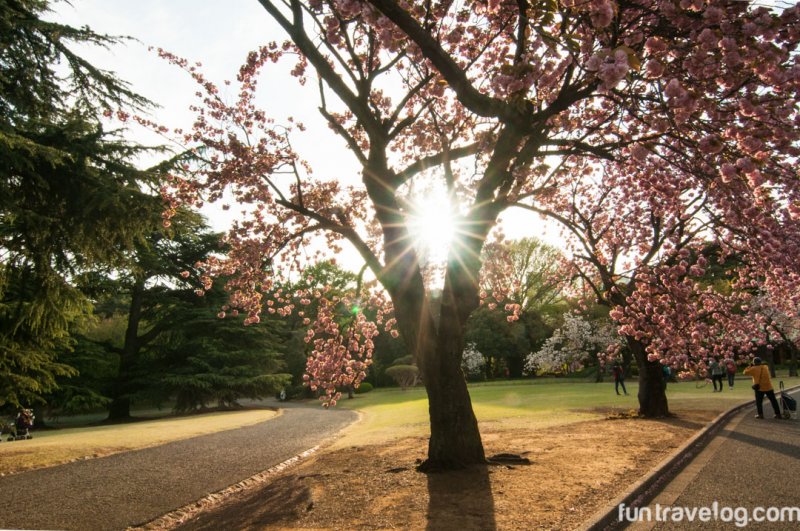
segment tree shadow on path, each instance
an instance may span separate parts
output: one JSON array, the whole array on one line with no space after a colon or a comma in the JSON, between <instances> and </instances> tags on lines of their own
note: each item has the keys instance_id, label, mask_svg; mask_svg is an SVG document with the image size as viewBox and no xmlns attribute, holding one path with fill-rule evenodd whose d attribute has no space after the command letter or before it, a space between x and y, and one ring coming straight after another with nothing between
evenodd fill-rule
<instances>
[{"instance_id":1,"label":"tree shadow on path","mask_svg":"<svg viewBox=\"0 0 800 531\"><path fill-rule=\"evenodd\" d=\"M797 459L800 454L800 440L798 437L800 430L796 424L788 426L783 425L789 422L782 420L775 421L775 424L771 425L769 420L766 420L767 426L759 426L760 429L749 428L745 434L741 429L737 431L733 431L728 429L722 431L721 435L740 442L751 445L759 452L772 451L781 454L790 458ZM791 435L784 435L782 441L778 431L781 429L787 431ZM776 433L769 433L773 429Z\"/></svg>"},{"instance_id":2,"label":"tree shadow on path","mask_svg":"<svg viewBox=\"0 0 800 531\"><path fill-rule=\"evenodd\" d=\"M260 529L294 521L306 510L311 502L310 490L295 475L279 478L272 482L232 499L235 503L225 503L211 511L202 512L195 517L174 528L183 531L197 531L202 530L215 531L221 529Z\"/></svg>"},{"instance_id":3,"label":"tree shadow on path","mask_svg":"<svg viewBox=\"0 0 800 531\"><path fill-rule=\"evenodd\" d=\"M473 530L496 530L494 502L489 474L489 466L483 465L459 471L437 472L427 473L428 483L429 503L427 515L427 530L431 531L444 529Z\"/></svg>"}]
</instances>

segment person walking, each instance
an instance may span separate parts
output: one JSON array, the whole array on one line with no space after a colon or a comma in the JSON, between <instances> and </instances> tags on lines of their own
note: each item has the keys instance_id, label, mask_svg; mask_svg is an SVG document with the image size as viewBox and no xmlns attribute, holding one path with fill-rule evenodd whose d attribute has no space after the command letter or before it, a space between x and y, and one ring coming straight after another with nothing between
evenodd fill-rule
<instances>
[{"instance_id":1,"label":"person walking","mask_svg":"<svg viewBox=\"0 0 800 531\"><path fill-rule=\"evenodd\" d=\"M714 388L713 392L722 392L723 388L723 378L726 370L722 363L720 363L717 357L713 357L709 366L711 374L713 384ZM719 384L719 388L717 388L717 384Z\"/></svg>"},{"instance_id":2,"label":"person walking","mask_svg":"<svg viewBox=\"0 0 800 531\"><path fill-rule=\"evenodd\" d=\"M612 373L614 377L616 395L620 395L619 388L621 386L624 393L626 396L628 394L624 383L624 370L620 363L616 363L612 369Z\"/></svg>"},{"instance_id":3,"label":"person walking","mask_svg":"<svg viewBox=\"0 0 800 531\"><path fill-rule=\"evenodd\" d=\"M736 365L733 359L726 357L723 361L724 366L725 364L727 374L727 378L729 386L729 390L733 390L735 377L736 373Z\"/></svg>"},{"instance_id":4,"label":"person walking","mask_svg":"<svg viewBox=\"0 0 800 531\"><path fill-rule=\"evenodd\" d=\"M781 418L779 406L775 396L771 381L768 367L762 364L761 358L755 357L752 365L744 370L744 374L752 377L753 383L752 387L755 392L755 399L757 411L756 418L763 419L763 406L762 402L765 395L768 398L775 413L774 418L779 419Z\"/></svg>"}]
</instances>

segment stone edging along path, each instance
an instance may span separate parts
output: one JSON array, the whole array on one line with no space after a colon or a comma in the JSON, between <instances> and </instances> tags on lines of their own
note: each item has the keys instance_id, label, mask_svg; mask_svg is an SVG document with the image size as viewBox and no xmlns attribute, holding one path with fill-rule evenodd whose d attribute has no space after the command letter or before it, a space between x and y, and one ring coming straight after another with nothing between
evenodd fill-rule
<instances>
[{"instance_id":1,"label":"stone edging along path","mask_svg":"<svg viewBox=\"0 0 800 531\"><path fill-rule=\"evenodd\" d=\"M618 528L617 514L619 505L624 503L628 507L639 507L644 505L683 470L688 463L699 454L729 420L744 409L754 405L754 400L749 400L733 407L722 413L652 469L648 474L633 485L630 489L602 507L578 529L582 531L598 531ZM276 474L316 453L321 446L315 446L281 463L219 491L209 494L201 499L167 513L151 521L132 527L128 527L128 531L149 530L166 530L175 528L201 513L223 504L234 495L271 480ZM785 390L791 392L800 389L800 385ZM360 413L356 423L362 419Z\"/></svg>"},{"instance_id":2,"label":"stone edging along path","mask_svg":"<svg viewBox=\"0 0 800 531\"><path fill-rule=\"evenodd\" d=\"M150 521L129 527L125 531L149 531L153 530L166 531L177 528L184 523L202 513L213 509L225 503L236 495L272 480L275 475L309 457L316 453L320 448L330 446L331 440L327 444L317 445L294 456L268 469L258 473L221 490L211 493L200 499L162 515ZM363 420L363 414L359 411L355 411L357 419L349 425L357 424ZM282 413L283 409L277 410Z\"/></svg>"},{"instance_id":3,"label":"stone edging along path","mask_svg":"<svg viewBox=\"0 0 800 531\"><path fill-rule=\"evenodd\" d=\"M746 408L755 406L753 399L733 407L722 413L657 465L644 477L637 482L626 492L606 504L600 509L578 529L582 531L604 531L618 528L618 508L622 503L627 507L639 507L643 506L671 481L695 457L699 454L712 439L731 418ZM785 390L791 392L800 389L799 385Z\"/></svg>"},{"instance_id":4,"label":"stone edging along path","mask_svg":"<svg viewBox=\"0 0 800 531\"><path fill-rule=\"evenodd\" d=\"M220 505L238 493L269 481L274 475L310 456L318 450L321 446L315 446L295 456L262 472L254 475L226 488L208 495L201 499L172 511L139 526L129 527L126 531L172 530L200 513Z\"/></svg>"}]
</instances>

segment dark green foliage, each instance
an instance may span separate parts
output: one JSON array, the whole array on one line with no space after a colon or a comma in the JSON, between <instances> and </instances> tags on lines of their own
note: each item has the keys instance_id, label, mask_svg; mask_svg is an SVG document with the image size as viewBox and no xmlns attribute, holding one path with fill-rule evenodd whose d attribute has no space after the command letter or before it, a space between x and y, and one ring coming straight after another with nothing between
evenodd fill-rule
<instances>
[{"instance_id":1,"label":"dark green foliage","mask_svg":"<svg viewBox=\"0 0 800 531\"><path fill-rule=\"evenodd\" d=\"M521 376L525 358L531 350L531 343L525 322L531 317L523 315L522 319L513 323L507 321L507 313L499 308L493 309L482 307L472 313L467 323L466 342L474 343L478 351L482 353L486 359L485 371L488 378L502 377L508 375L515 377ZM532 329L532 333L540 333L545 325L539 321L533 321L538 327Z\"/></svg>"},{"instance_id":2,"label":"dark green foliage","mask_svg":"<svg viewBox=\"0 0 800 531\"><path fill-rule=\"evenodd\" d=\"M355 393L358 394L363 394L369 392L373 389L373 385L368 382L362 382L359 387L355 389Z\"/></svg>"},{"instance_id":3,"label":"dark green foliage","mask_svg":"<svg viewBox=\"0 0 800 531\"><path fill-rule=\"evenodd\" d=\"M75 109L94 113L112 108L127 107L139 108L148 105L148 101L131 91L128 85L110 73L97 68L72 51L73 44L88 44L106 47L118 42L119 38L97 34L85 27L75 28L58 23L42 20L41 16L49 11L49 0L3 0L0 4L0 87L0 115L7 117L22 114L25 118L51 120L60 118Z\"/></svg>"},{"instance_id":4,"label":"dark green foliage","mask_svg":"<svg viewBox=\"0 0 800 531\"><path fill-rule=\"evenodd\" d=\"M313 398L313 394L309 387L301 384L296 385L288 385L285 387L286 397L287 400L309 398ZM279 395L279 391L275 396Z\"/></svg>"},{"instance_id":5,"label":"dark green foliage","mask_svg":"<svg viewBox=\"0 0 800 531\"><path fill-rule=\"evenodd\" d=\"M0 264L0 407L7 404L16 408L22 404L29 405L42 402L42 395L56 388L56 377L74 375L74 369L56 360L56 352L70 349L72 342L68 334L68 324L88 312L88 308L70 286L56 277L48 279L47 284L35 283L30 267L15 268Z\"/></svg>"},{"instance_id":6,"label":"dark green foliage","mask_svg":"<svg viewBox=\"0 0 800 531\"><path fill-rule=\"evenodd\" d=\"M109 396L112 383L116 375L119 362L118 355L110 351L105 347L82 336L78 336L75 347L59 355L59 359L77 371L77 375L67 378L59 378L58 387L47 399L47 408L48 416L53 417L86 413L99 410L107 406L110 402Z\"/></svg>"},{"instance_id":7,"label":"dark green foliage","mask_svg":"<svg viewBox=\"0 0 800 531\"><path fill-rule=\"evenodd\" d=\"M88 315L90 307L82 293L69 284L73 276L88 267L122 261L128 249L157 223L158 198L143 193L143 185L152 182L149 173L139 171L127 161L141 149L122 143L103 131L97 116L109 108L124 106L140 108L148 103L109 73L98 70L71 51L70 46L76 43L108 45L115 39L40 19L49 3L41 0L7 0L0 2L0 192L0 400L0 405L41 402L43 394L55 389L55 378L75 373L64 364L56 362L57 354L70 349L69 328Z\"/></svg>"},{"instance_id":8,"label":"dark green foliage","mask_svg":"<svg viewBox=\"0 0 800 531\"><path fill-rule=\"evenodd\" d=\"M81 275L80 286L97 300L96 312L104 318L87 332L87 341L96 347L82 351L95 362L83 370L74 387L82 386L87 398L99 398L109 404L109 418L115 420L129 417L132 403L146 401L161 403L175 399L175 410L183 412L204 408L210 405L233 406L240 398L259 398L271 395L289 382L288 375L278 373L283 367L280 359L289 336L281 324L275 321L266 321L256 326L244 327L241 318L231 317L220 319L217 314L228 299L220 281L201 298L195 292L198 282L193 264L223 250L217 234L211 233L199 216L181 210L173 220L170 238L155 231L136 245L125 267ZM110 370L98 374L98 369L105 361L111 364ZM57 394L52 399L59 405L61 396Z\"/></svg>"},{"instance_id":9,"label":"dark green foliage","mask_svg":"<svg viewBox=\"0 0 800 531\"><path fill-rule=\"evenodd\" d=\"M398 365L412 365L413 363L413 356L411 355L405 355L395 359L392 363L393 366Z\"/></svg>"},{"instance_id":10,"label":"dark green foliage","mask_svg":"<svg viewBox=\"0 0 800 531\"><path fill-rule=\"evenodd\" d=\"M242 398L258 399L272 395L290 383L289 374L278 373L283 365L281 361L282 348L280 322L268 321L246 327L242 323L242 318L218 318L207 306L181 312L182 322L170 332L167 345L162 347L159 363L164 365L164 373L159 379L159 388L175 398L175 409L180 413L204 408L213 403L223 407L233 406Z\"/></svg>"},{"instance_id":11,"label":"dark green foliage","mask_svg":"<svg viewBox=\"0 0 800 531\"><path fill-rule=\"evenodd\" d=\"M118 355L118 366L108 395L112 400L109 407L110 419L129 418L131 400L152 387L152 346L175 327L184 323L187 317L180 311L193 305L195 285L180 274L185 271L191 271L196 262L221 249L218 235L210 233L201 218L195 214L180 212L173 220L170 238L158 231L154 231L137 243L121 267L87 273L78 278L80 287L98 301L98 310L107 312L105 317L112 317L114 311L122 311L127 325L116 345L106 344L108 350Z\"/></svg>"}]
</instances>

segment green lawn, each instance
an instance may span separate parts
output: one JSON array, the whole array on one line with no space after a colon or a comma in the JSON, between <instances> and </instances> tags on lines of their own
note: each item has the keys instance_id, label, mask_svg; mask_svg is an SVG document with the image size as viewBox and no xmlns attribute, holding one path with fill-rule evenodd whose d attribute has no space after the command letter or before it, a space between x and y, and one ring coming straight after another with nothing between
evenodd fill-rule
<instances>
[{"instance_id":1,"label":"green lawn","mask_svg":"<svg viewBox=\"0 0 800 531\"><path fill-rule=\"evenodd\" d=\"M470 384L470 393L476 415L480 423L494 423L511 426L523 423L528 426L544 427L604 417L610 410L626 411L638 409L638 385L634 379L626 381L629 396L616 396L613 382L591 383L566 379L541 379ZM359 410L363 415L362 421L350 429L341 444L375 443L400 437L428 434L427 398L422 387L405 391L394 389L376 389L350 400L342 399L336 407ZM720 412L753 398L749 378L738 377L733 391L728 390L726 382L723 393L714 393L711 385L698 389L694 382L669 383L667 390L671 411L679 414L684 410L696 410ZM800 384L800 378L782 377L780 371L774 383L783 380L787 388Z\"/></svg>"},{"instance_id":2,"label":"green lawn","mask_svg":"<svg viewBox=\"0 0 800 531\"><path fill-rule=\"evenodd\" d=\"M226 429L232 429L268 419L274 413L264 410L240 411L136 422L132 424L78 427L49 431L34 432L34 440L0 444L0 473L29 468L36 468L87 456L97 456L160 444L173 440ZM616 396L613 382L595 383L565 379L534 379L470 384L470 392L477 417L481 424L508 427L524 426L530 428L554 426L604 417L610 410L627 411L636 410L638 385L633 381L627 383L629 396ZM396 389L377 389L350 400L342 399L336 407L361 411L362 420L347 430L339 445L347 446L379 443L402 437L428 434L427 398L422 387L407 391ZM721 393L713 393L711 385L698 389L694 382L670 383L667 390L671 411L679 413L688 410L719 412L753 398L749 378L739 378L733 391L726 389ZM800 384L800 378L780 378L781 372L775 382L782 379L788 388ZM61 418L61 426L92 419L84 417L78 419Z\"/></svg>"}]
</instances>

